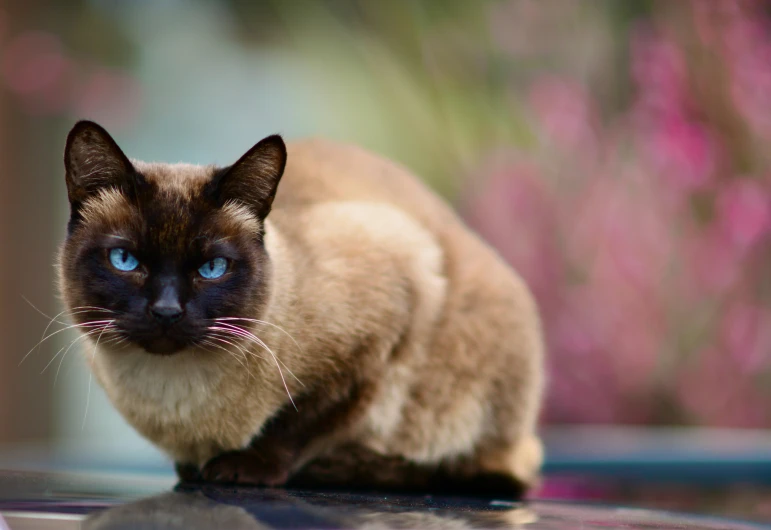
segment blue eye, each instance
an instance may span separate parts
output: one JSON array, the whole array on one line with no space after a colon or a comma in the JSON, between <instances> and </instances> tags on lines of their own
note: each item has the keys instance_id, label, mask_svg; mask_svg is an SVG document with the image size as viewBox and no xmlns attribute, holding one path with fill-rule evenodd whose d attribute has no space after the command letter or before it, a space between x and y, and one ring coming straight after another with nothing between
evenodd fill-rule
<instances>
[{"instance_id":1,"label":"blue eye","mask_svg":"<svg viewBox=\"0 0 771 530\"><path fill-rule=\"evenodd\" d=\"M203 264L198 270L199 274L206 279L215 279L223 276L227 269L227 260L224 258L218 257Z\"/></svg>"},{"instance_id":2,"label":"blue eye","mask_svg":"<svg viewBox=\"0 0 771 530\"><path fill-rule=\"evenodd\" d=\"M110 251L109 256L111 264L117 269L121 271L133 271L138 267L139 263L136 257L133 256L130 252L123 248L115 248Z\"/></svg>"}]
</instances>

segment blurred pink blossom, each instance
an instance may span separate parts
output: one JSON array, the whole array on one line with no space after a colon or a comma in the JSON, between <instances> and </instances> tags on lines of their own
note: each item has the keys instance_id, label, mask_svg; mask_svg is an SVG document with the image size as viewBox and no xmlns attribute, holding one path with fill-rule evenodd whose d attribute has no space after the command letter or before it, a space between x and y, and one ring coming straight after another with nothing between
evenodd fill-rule
<instances>
[{"instance_id":1,"label":"blurred pink blossom","mask_svg":"<svg viewBox=\"0 0 771 530\"><path fill-rule=\"evenodd\" d=\"M717 150L715 143L705 128L676 114L670 114L642 131L643 146L653 172L667 178L676 190L688 193L708 187L713 178L716 165L715 157Z\"/></svg>"},{"instance_id":2,"label":"blurred pink blossom","mask_svg":"<svg viewBox=\"0 0 771 530\"><path fill-rule=\"evenodd\" d=\"M676 44L646 25L640 25L633 31L631 41L631 71L637 90L638 105L644 106L646 111L665 116L679 114L687 107L689 100L687 85L687 66L681 50Z\"/></svg>"},{"instance_id":3,"label":"blurred pink blossom","mask_svg":"<svg viewBox=\"0 0 771 530\"><path fill-rule=\"evenodd\" d=\"M532 167L522 164L491 161L489 168L490 173L484 191L478 195L465 207L467 219L487 241L491 243L509 263L513 263L541 301L554 298L549 294L558 283L558 252L554 245L555 227L554 211L555 205L545 184Z\"/></svg>"},{"instance_id":4,"label":"blurred pink blossom","mask_svg":"<svg viewBox=\"0 0 771 530\"><path fill-rule=\"evenodd\" d=\"M723 343L727 352L736 364L738 370L746 374L756 373L771 360L771 309L753 304L739 303L730 307L723 316L721 333Z\"/></svg>"},{"instance_id":5,"label":"blurred pink blossom","mask_svg":"<svg viewBox=\"0 0 771 530\"><path fill-rule=\"evenodd\" d=\"M771 21L752 4L691 2L697 34L689 41L669 34L652 22L638 25L631 37L631 74L634 90L631 103L610 121L602 122L581 81L562 75L541 76L527 89L527 101L534 114L534 133L544 140L535 148L489 170L488 187L472 201L468 219L532 285L541 306L548 345L550 382L545 418L549 422L604 422L643 423L659 419L661 395L678 410L664 413L667 418L681 414L695 422L725 426L754 427L770 424L758 382L771 378L771 297L766 283L771 237L771 171L758 124L767 120L771 87ZM703 46L726 71L726 91L694 89L688 56L695 46ZM722 121L713 122L715 97L724 97L722 112L731 114L734 103L751 127L749 140L741 144L723 135ZM752 176L739 176L749 165Z\"/></svg>"},{"instance_id":6,"label":"blurred pink blossom","mask_svg":"<svg viewBox=\"0 0 771 530\"><path fill-rule=\"evenodd\" d=\"M760 181L743 178L730 180L718 191L716 205L718 222L728 241L743 251L754 245L763 237L767 237L771 229L771 196L764 185Z\"/></svg>"},{"instance_id":7,"label":"blurred pink blossom","mask_svg":"<svg viewBox=\"0 0 771 530\"><path fill-rule=\"evenodd\" d=\"M70 59L64 55L60 41L51 33L29 31L19 35L8 44L2 55L2 76L7 87L21 97L29 111L47 113L61 111L68 104L68 83L72 65Z\"/></svg>"},{"instance_id":8,"label":"blurred pink blossom","mask_svg":"<svg viewBox=\"0 0 771 530\"><path fill-rule=\"evenodd\" d=\"M768 111L771 101L771 34L768 30L771 26L771 17L761 2L692 2L699 35L708 36L707 43L716 53L723 56L726 67L730 74L727 79L733 102L749 126L768 140L771 136L771 116Z\"/></svg>"},{"instance_id":9,"label":"blurred pink blossom","mask_svg":"<svg viewBox=\"0 0 771 530\"><path fill-rule=\"evenodd\" d=\"M540 78L530 87L528 99L546 136L563 149L572 150L576 156L589 161L595 160L598 152L597 121L593 105L584 87L572 80L548 76Z\"/></svg>"},{"instance_id":10,"label":"blurred pink blossom","mask_svg":"<svg viewBox=\"0 0 771 530\"><path fill-rule=\"evenodd\" d=\"M566 204L562 210L564 217L561 225L565 227L566 250L571 261L588 265L587 272L597 281L607 281L637 292L646 292L656 288L660 284L669 260L673 244L671 221L661 209L652 190L626 183L616 178L594 178L584 194L575 198L570 206Z\"/></svg>"},{"instance_id":11,"label":"blurred pink blossom","mask_svg":"<svg viewBox=\"0 0 771 530\"><path fill-rule=\"evenodd\" d=\"M706 187L714 177L718 147L712 134L701 124L690 116L694 103L688 91L686 63L681 50L674 42L649 28L641 27L632 36L632 70L637 90L633 110L636 132L642 148L642 154L650 167L651 172L664 180L661 185L672 188L667 193L686 194Z\"/></svg>"},{"instance_id":12,"label":"blurred pink blossom","mask_svg":"<svg viewBox=\"0 0 771 530\"><path fill-rule=\"evenodd\" d=\"M90 74L83 82L74 105L76 114L97 119L112 129L120 129L128 127L136 118L139 112L141 101L141 86L133 77L122 72L103 69L99 69Z\"/></svg>"},{"instance_id":13,"label":"blurred pink blossom","mask_svg":"<svg viewBox=\"0 0 771 530\"><path fill-rule=\"evenodd\" d=\"M740 11L727 19L724 30L724 52L729 60L728 65L732 69L733 93L739 107L751 122L754 118L748 113L762 109L756 105L771 102L771 96L768 95L768 89L771 84L771 66L768 61L771 57L771 37L768 33L769 17L759 10Z\"/></svg>"},{"instance_id":14,"label":"blurred pink blossom","mask_svg":"<svg viewBox=\"0 0 771 530\"><path fill-rule=\"evenodd\" d=\"M697 423L739 428L759 428L767 423L769 416L766 412L765 401L753 385L739 369L739 365L733 357L720 349L710 347L697 352L689 366L679 374L677 388L680 401L688 412L692 414Z\"/></svg>"},{"instance_id":15,"label":"blurred pink blossom","mask_svg":"<svg viewBox=\"0 0 771 530\"><path fill-rule=\"evenodd\" d=\"M693 303L708 296L724 293L733 286L742 273L741 254L736 247L726 240L725 234L714 226L710 226L703 230L690 232L688 236L682 239L684 259L681 278L683 282L687 282L688 287L684 292Z\"/></svg>"}]
</instances>

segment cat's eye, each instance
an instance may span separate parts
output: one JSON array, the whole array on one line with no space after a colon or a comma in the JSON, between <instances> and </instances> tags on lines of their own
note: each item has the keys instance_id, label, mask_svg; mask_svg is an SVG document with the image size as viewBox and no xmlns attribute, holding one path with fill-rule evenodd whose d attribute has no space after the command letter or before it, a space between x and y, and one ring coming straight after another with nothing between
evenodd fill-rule
<instances>
[{"instance_id":1,"label":"cat's eye","mask_svg":"<svg viewBox=\"0 0 771 530\"><path fill-rule=\"evenodd\" d=\"M224 275L227 269L228 261L224 258L218 257L205 263L197 270L200 276L206 279L215 279Z\"/></svg>"},{"instance_id":2,"label":"cat's eye","mask_svg":"<svg viewBox=\"0 0 771 530\"><path fill-rule=\"evenodd\" d=\"M129 251L123 248L115 248L110 250L109 257L111 264L117 269L121 271L128 272L135 270L138 266L139 262L136 257L132 255Z\"/></svg>"}]
</instances>

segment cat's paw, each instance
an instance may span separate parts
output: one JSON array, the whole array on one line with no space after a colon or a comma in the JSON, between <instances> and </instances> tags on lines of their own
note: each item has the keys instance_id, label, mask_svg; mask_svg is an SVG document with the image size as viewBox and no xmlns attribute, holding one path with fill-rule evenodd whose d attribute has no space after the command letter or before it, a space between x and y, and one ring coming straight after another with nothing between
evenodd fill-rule
<instances>
[{"instance_id":1,"label":"cat's paw","mask_svg":"<svg viewBox=\"0 0 771 530\"><path fill-rule=\"evenodd\" d=\"M199 471L198 467L193 464L189 464L175 463L175 470L181 482L186 483L200 482L202 480L200 471Z\"/></svg>"},{"instance_id":2,"label":"cat's paw","mask_svg":"<svg viewBox=\"0 0 771 530\"><path fill-rule=\"evenodd\" d=\"M248 451L233 451L215 457L206 464L201 471L201 476L204 481L221 483L245 485L274 487L284 485L289 477L289 469L281 462L276 459L269 459Z\"/></svg>"}]
</instances>

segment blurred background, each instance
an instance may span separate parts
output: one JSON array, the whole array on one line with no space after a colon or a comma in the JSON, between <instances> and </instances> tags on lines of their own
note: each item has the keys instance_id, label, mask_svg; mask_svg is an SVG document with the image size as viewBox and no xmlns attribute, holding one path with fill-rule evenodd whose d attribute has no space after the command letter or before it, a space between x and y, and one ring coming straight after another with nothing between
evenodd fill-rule
<instances>
[{"instance_id":1,"label":"blurred background","mask_svg":"<svg viewBox=\"0 0 771 530\"><path fill-rule=\"evenodd\" d=\"M61 160L65 135L76 119L89 117L105 126L131 158L229 164L263 136L277 132L289 139L317 135L356 143L404 163L446 198L530 283L542 312L549 349L549 395L542 417L556 471L566 472L579 456L599 466L615 453L596 444L612 444L622 461L644 464L690 458L695 470L730 456L740 482L768 480L771 442L764 429L771 427L771 124L771 3L759 1L476 0L412 1L91 1L0 1L0 444L99 459L107 463L155 462L166 471L170 466L119 418L86 372L77 346L61 355L76 335L57 333L19 363L38 341L50 317L58 313L53 263L69 215ZM713 509L771 517L771 505L755 486L732 486L733 495L713 492L705 502ZM605 497L624 488L583 486L578 479L553 480L543 489L543 496ZM668 490L660 488L644 502L673 502ZM653 452L632 458L637 443ZM681 497L694 496L690 485L677 489ZM663 433L652 446L643 444L652 433ZM685 436L671 427L699 427Z\"/></svg>"}]
</instances>

